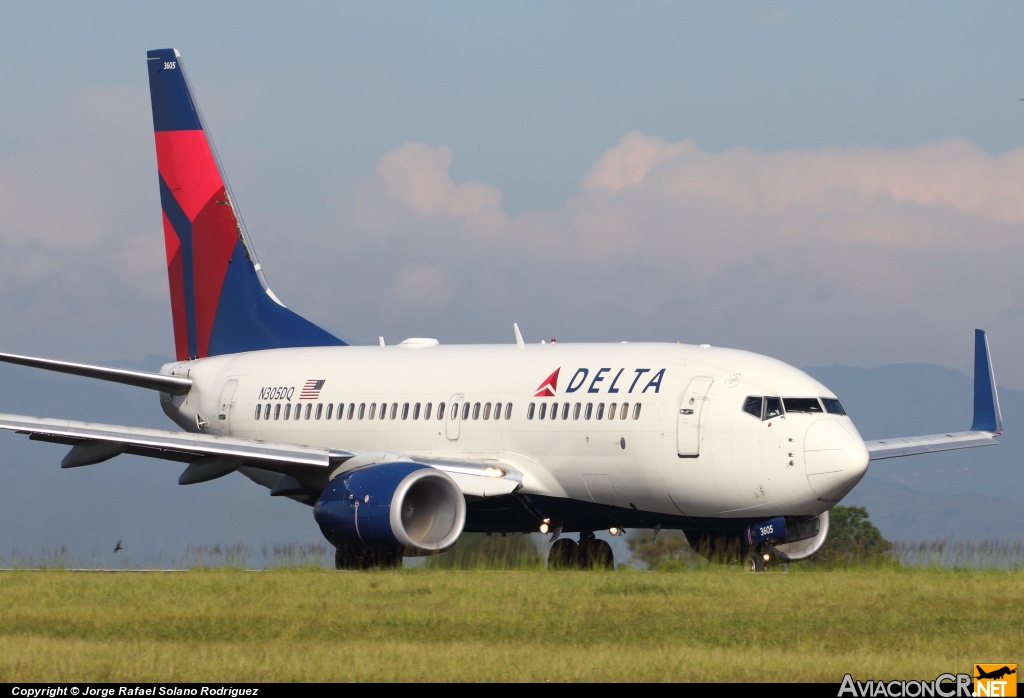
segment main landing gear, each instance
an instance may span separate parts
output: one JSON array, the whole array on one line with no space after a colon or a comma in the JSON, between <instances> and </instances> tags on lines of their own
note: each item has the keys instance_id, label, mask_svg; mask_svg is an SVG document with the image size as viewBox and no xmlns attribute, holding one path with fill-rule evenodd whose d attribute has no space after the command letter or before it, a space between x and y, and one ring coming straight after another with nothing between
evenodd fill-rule
<instances>
[{"instance_id":1,"label":"main landing gear","mask_svg":"<svg viewBox=\"0 0 1024 698\"><path fill-rule=\"evenodd\" d=\"M610 544L606 541L596 538L592 531L581 531L579 543L569 538L559 538L552 543L548 558L548 569L614 569L614 556Z\"/></svg>"},{"instance_id":2,"label":"main landing gear","mask_svg":"<svg viewBox=\"0 0 1024 698\"><path fill-rule=\"evenodd\" d=\"M402 567L403 553L402 548L380 547L372 547L357 545L344 545L336 548L335 559L335 567L339 570L361 570L378 568L385 569Z\"/></svg>"}]
</instances>

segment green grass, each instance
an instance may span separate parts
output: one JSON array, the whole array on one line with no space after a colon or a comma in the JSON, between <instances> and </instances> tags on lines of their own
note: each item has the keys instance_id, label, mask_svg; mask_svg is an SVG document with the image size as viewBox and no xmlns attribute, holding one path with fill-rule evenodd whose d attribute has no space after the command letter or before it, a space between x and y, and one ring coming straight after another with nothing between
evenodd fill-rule
<instances>
[{"instance_id":1,"label":"green grass","mask_svg":"<svg viewBox=\"0 0 1024 698\"><path fill-rule=\"evenodd\" d=\"M588 572L415 570L344 572L310 569L251 572L230 569L134 573L19 571L0 572L0 681L421 681L580 681L839 681L847 671L857 678L933 678L941 672L967 672L975 661L1015 662L1024 643L1024 576L1019 572L913 569L798 570L754 575L728 568L709 567L687 572Z\"/></svg>"}]
</instances>

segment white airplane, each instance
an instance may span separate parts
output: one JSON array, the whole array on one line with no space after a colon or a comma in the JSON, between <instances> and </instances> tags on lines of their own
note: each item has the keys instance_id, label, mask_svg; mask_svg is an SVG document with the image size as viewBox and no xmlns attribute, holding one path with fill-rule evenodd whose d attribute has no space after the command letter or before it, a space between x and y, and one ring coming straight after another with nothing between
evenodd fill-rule
<instances>
[{"instance_id":1,"label":"white airplane","mask_svg":"<svg viewBox=\"0 0 1024 698\"><path fill-rule=\"evenodd\" d=\"M335 548L338 569L399 564L403 555L435 554L451 547L465 531L551 533L550 563L612 565L611 547L593 532L631 528L683 530L694 548L712 557L727 549L745 556L754 570L772 559L803 559L819 549L828 534L828 511L860 481L872 460L995 444L1003 426L985 333L976 330L974 424L966 432L865 442L831 390L793 366L750 352L699 345L640 343L581 344L525 343L514 325L515 341L505 345L441 346L435 339L413 338L391 346L350 346L281 305L268 286L228 193L177 50L165 49L147 53L177 361L149 373L5 354L2 361L156 390L164 411L184 432L0 414L0 428L71 446L62 468L95 464L125 453L184 463L179 484L199 483L239 472L278 495L310 505L323 534ZM561 534L579 532L579 542Z\"/></svg>"}]
</instances>

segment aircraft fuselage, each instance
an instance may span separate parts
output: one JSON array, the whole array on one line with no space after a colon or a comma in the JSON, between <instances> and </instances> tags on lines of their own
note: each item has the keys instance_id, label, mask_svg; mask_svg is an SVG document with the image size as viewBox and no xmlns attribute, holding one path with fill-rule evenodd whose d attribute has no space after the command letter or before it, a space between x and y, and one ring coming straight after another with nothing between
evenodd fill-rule
<instances>
[{"instance_id":1,"label":"aircraft fuselage","mask_svg":"<svg viewBox=\"0 0 1024 698\"><path fill-rule=\"evenodd\" d=\"M518 494L540 512L576 501L577 517L594 518L594 512L607 512L607 521L638 520L653 526L659 514L667 521L762 520L775 516L813 516L828 510L858 482L868 467L867 449L848 415L826 411L820 398L835 400L833 393L808 375L780 361L749 352L694 345L641 343L442 346L423 340L388 346L291 348L219 356L166 365L163 372L191 378L195 385L189 394L175 398L163 395L164 410L182 427L191 431L328 448L367 449L415 456L495 460L524 474ZM753 414L744 402L765 395L814 410ZM481 522L479 530L503 526ZM471 515L466 530L475 530Z\"/></svg>"}]
</instances>

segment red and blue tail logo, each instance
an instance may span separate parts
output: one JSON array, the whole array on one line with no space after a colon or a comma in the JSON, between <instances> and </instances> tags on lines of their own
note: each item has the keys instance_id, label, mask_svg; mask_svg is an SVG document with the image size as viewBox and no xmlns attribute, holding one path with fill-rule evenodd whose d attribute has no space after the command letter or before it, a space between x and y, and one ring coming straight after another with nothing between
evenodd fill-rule
<instances>
[{"instance_id":1,"label":"red and blue tail logo","mask_svg":"<svg viewBox=\"0 0 1024 698\"><path fill-rule=\"evenodd\" d=\"M342 345L346 343L281 305L266 285L227 190L177 50L163 49L148 52L148 66L177 360L263 349L304 346Z\"/></svg>"}]
</instances>

